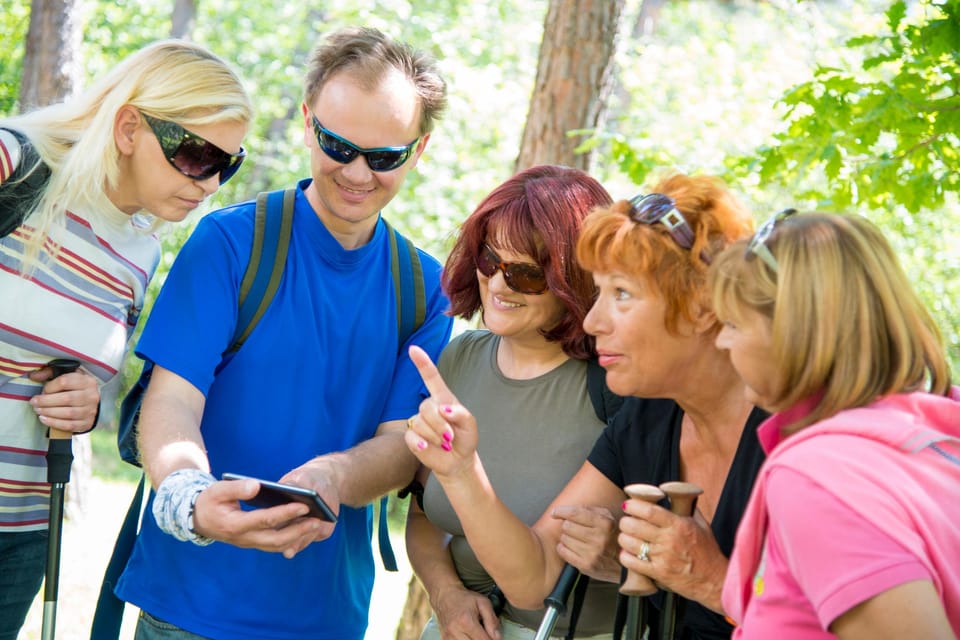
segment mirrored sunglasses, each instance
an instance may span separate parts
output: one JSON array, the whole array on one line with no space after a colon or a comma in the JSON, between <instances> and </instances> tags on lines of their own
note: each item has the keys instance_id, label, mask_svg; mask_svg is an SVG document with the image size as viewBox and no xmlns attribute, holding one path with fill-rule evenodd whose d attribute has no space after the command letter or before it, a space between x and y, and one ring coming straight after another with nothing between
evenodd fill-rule
<instances>
[{"instance_id":1,"label":"mirrored sunglasses","mask_svg":"<svg viewBox=\"0 0 960 640\"><path fill-rule=\"evenodd\" d=\"M476 267L485 277L490 278L499 270L503 273L505 282L509 288L519 293L534 295L543 294L547 289L546 275L541 267L530 263L514 263L504 262L489 245L484 244L481 248L476 259Z\"/></svg>"},{"instance_id":2,"label":"mirrored sunglasses","mask_svg":"<svg viewBox=\"0 0 960 640\"><path fill-rule=\"evenodd\" d=\"M775 257L768 247L767 243L773 234L778 223L797 213L797 210L793 208L787 208L777 212L766 221L758 230L751 239L747 246L745 254L745 261L751 261L754 257L758 257L775 272L778 272L778 264Z\"/></svg>"},{"instance_id":3,"label":"mirrored sunglasses","mask_svg":"<svg viewBox=\"0 0 960 640\"><path fill-rule=\"evenodd\" d=\"M663 194L653 193L634 196L630 201L632 208L630 216L631 220L651 226L660 223L667 229L669 234L680 247L689 251L693 246L695 238L692 228L677 208L673 199ZM710 264L711 260L705 252L701 251L700 258L706 264Z\"/></svg>"},{"instance_id":4,"label":"mirrored sunglasses","mask_svg":"<svg viewBox=\"0 0 960 640\"><path fill-rule=\"evenodd\" d=\"M241 147L238 154L230 154L207 140L188 131L176 123L142 114L145 120L157 139L164 155L170 164L185 176L197 180L205 180L219 173L219 185L224 184L236 173L246 156L246 151Z\"/></svg>"},{"instance_id":5,"label":"mirrored sunglasses","mask_svg":"<svg viewBox=\"0 0 960 640\"><path fill-rule=\"evenodd\" d=\"M371 170L377 172L386 172L399 168L407 161L420 138L415 139L407 145L394 147L362 148L326 129L315 116L311 114L314 132L320 148L329 157L340 164L349 164L359 156L363 156Z\"/></svg>"}]
</instances>

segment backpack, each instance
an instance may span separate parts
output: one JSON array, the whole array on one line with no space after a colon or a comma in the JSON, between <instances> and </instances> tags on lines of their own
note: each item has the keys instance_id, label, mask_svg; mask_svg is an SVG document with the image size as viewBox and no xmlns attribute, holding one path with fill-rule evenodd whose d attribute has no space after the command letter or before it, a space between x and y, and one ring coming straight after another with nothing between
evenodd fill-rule
<instances>
[{"instance_id":1,"label":"backpack","mask_svg":"<svg viewBox=\"0 0 960 640\"><path fill-rule=\"evenodd\" d=\"M43 162L28 138L17 130L3 128L15 137L20 146L20 160L17 166L7 179L0 186L0 238L7 236L22 224L30 207L47 186L51 173L49 167Z\"/></svg>"},{"instance_id":2,"label":"backpack","mask_svg":"<svg viewBox=\"0 0 960 640\"><path fill-rule=\"evenodd\" d=\"M256 202L253 247L240 287L238 303L238 319L233 339L217 369L218 373L226 366L252 332L272 301L282 276L290 241L296 189L259 193ZM396 294L398 327L398 352L425 320L426 309L425 286L420 258L413 243L397 231L384 219L388 235L392 277ZM145 490L145 476L142 476L117 538L101 587L91 633L91 640L114 639L118 637L125 603L114 595L113 590L129 559L135 542ZM140 467L136 429L143 397L150 380L153 366L145 365L141 375L121 402L117 438L119 454L126 463ZM378 543L384 567L389 571L398 571L387 528L387 495L380 502L378 529Z\"/></svg>"}]
</instances>

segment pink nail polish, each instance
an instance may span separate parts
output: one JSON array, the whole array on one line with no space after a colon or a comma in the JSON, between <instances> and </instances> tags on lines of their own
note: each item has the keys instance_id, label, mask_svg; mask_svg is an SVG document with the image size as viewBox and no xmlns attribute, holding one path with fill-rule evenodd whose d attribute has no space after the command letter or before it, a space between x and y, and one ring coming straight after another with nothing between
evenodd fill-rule
<instances>
[{"instance_id":1,"label":"pink nail polish","mask_svg":"<svg viewBox=\"0 0 960 640\"><path fill-rule=\"evenodd\" d=\"M626 502L628 501L624 501L621 506L621 509L625 511L628 503Z\"/></svg>"},{"instance_id":2,"label":"pink nail polish","mask_svg":"<svg viewBox=\"0 0 960 640\"><path fill-rule=\"evenodd\" d=\"M447 406L444 406L443 411L448 414L451 414L452 412L452 406L451 408L448 404Z\"/></svg>"},{"instance_id":3,"label":"pink nail polish","mask_svg":"<svg viewBox=\"0 0 960 640\"><path fill-rule=\"evenodd\" d=\"M443 440L447 442L451 442L453 437L452 433L451 432L447 432L445 431L442 435Z\"/></svg>"},{"instance_id":4,"label":"pink nail polish","mask_svg":"<svg viewBox=\"0 0 960 640\"><path fill-rule=\"evenodd\" d=\"M420 440L416 445L418 450L425 450L427 447L427 442L423 440Z\"/></svg>"},{"instance_id":5,"label":"pink nail polish","mask_svg":"<svg viewBox=\"0 0 960 640\"><path fill-rule=\"evenodd\" d=\"M449 442L444 442L441 444L441 448L446 451L448 451L448 452L452 450L452 447Z\"/></svg>"}]
</instances>

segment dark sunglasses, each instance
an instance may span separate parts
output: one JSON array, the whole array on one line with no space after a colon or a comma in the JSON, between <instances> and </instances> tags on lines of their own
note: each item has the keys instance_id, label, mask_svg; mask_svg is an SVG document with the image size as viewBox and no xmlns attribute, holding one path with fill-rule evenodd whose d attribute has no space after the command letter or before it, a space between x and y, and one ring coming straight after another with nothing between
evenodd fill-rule
<instances>
[{"instance_id":1,"label":"dark sunglasses","mask_svg":"<svg viewBox=\"0 0 960 640\"><path fill-rule=\"evenodd\" d=\"M207 140L188 131L176 123L142 114L145 120L157 139L164 155L170 164L185 176L197 180L205 180L219 173L219 185L224 184L237 172L247 154L242 146L238 154L230 154Z\"/></svg>"},{"instance_id":2,"label":"dark sunglasses","mask_svg":"<svg viewBox=\"0 0 960 640\"><path fill-rule=\"evenodd\" d=\"M797 210L793 208L786 208L776 213L767 220L758 230L751 239L747 246L745 254L745 261L751 261L756 255L775 272L778 272L778 264L773 254L767 245L768 241L774 232L776 225L791 216L797 213Z\"/></svg>"},{"instance_id":3,"label":"dark sunglasses","mask_svg":"<svg viewBox=\"0 0 960 640\"><path fill-rule=\"evenodd\" d=\"M502 261L489 245L483 244L476 259L476 267L485 277L490 278L499 270L503 273L505 282L509 288L519 293L537 295L544 293L547 289L546 275L541 267L527 263L510 263Z\"/></svg>"},{"instance_id":4,"label":"dark sunglasses","mask_svg":"<svg viewBox=\"0 0 960 640\"><path fill-rule=\"evenodd\" d=\"M398 168L407 161L420 138L415 139L407 145L394 147L362 148L339 136L324 127L315 116L311 114L314 132L320 148L329 157L340 164L349 164L359 156L363 156L371 170L377 172L387 172Z\"/></svg>"},{"instance_id":5,"label":"dark sunglasses","mask_svg":"<svg viewBox=\"0 0 960 640\"><path fill-rule=\"evenodd\" d=\"M677 208L672 198L663 194L653 193L651 194L634 196L630 201L632 208L630 215L631 220L648 225L661 224L667 229L669 234L677 244L684 249L688 250L692 249L695 237L692 228ZM710 259L705 252L701 252L700 257L705 264L710 264Z\"/></svg>"}]
</instances>

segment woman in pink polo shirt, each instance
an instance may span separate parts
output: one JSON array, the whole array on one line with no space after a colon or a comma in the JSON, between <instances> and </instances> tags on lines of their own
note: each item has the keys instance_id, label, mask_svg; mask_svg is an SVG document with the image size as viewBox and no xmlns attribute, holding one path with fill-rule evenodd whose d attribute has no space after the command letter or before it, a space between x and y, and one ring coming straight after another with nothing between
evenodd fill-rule
<instances>
[{"instance_id":1,"label":"woman in pink polo shirt","mask_svg":"<svg viewBox=\"0 0 960 640\"><path fill-rule=\"evenodd\" d=\"M914 293L891 248L877 228L862 217L784 211L776 215L749 240L734 244L716 259L709 279L715 308L724 325L716 345L728 350L753 402L775 413L757 432L768 455L739 528L723 591L724 611L739 625L734 638L812 639L817 638L955 638L960 632L960 388L952 387L942 339L930 315Z\"/></svg>"}]
</instances>

